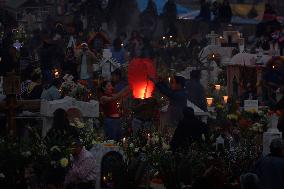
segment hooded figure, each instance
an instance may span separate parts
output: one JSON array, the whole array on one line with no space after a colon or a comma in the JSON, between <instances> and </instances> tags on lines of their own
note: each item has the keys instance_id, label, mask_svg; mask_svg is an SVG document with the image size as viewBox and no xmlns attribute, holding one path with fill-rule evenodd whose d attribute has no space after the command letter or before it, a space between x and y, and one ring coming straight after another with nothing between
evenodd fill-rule
<instances>
[{"instance_id":1,"label":"hooded figure","mask_svg":"<svg viewBox=\"0 0 284 189\"><path fill-rule=\"evenodd\" d=\"M201 121L197 118L195 117L193 108L188 107L183 110L183 113L184 117L179 123L177 129L176 129L171 142L171 149L175 152L179 150L187 150L194 141L198 141L202 140L202 135L205 135L208 131L206 124Z\"/></svg>"}]
</instances>

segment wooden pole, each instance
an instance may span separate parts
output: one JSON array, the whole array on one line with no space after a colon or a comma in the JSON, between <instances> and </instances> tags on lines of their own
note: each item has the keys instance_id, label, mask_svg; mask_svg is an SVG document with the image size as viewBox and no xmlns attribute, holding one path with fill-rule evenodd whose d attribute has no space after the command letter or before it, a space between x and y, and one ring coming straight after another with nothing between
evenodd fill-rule
<instances>
[{"instance_id":1,"label":"wooden pole","mask_svg":"<svg viewBox=\"0 0 284 189\"><path fill-rule=\"evenodd\" d=\"M16 135L16 112L17 106L16 95L8 95L6 101L7 120L8 128L8 135L15 137Z\"/></svg>"}]
</instances>

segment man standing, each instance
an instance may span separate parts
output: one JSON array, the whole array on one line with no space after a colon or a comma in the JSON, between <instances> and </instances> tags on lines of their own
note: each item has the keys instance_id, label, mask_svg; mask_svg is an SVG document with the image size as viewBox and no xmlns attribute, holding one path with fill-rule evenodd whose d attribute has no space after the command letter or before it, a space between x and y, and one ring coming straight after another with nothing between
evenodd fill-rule
<instances>
[{"instance_id":1,"label":"man standing","mask_svg":"<svg viewBox=\"0 0 284 189\"><path fill-rule=\"evenodd\" d=\"M200 70L192 70L190 74L190 79L186 85L186 89L188 94L188 100L192 102L195 105L204 111L207 111L207 107L204 88L200 82L201 76Z\"/></svg>"},{"instance_id":2,"label":"man standing","mask_svg":"<svg viewBox=\"0 0 284 189\"><path fill-rule=\"evenodd\" d=\"M119 92L128 85L127 81L123 78L122 73L122 72L119 68L115 70L111 73L111 81L113 82L114 86L115 93L116 92L118 93Z\"/></svg>"},{"instance_id":3,"label":"man standing","mask_svg":"<svg viewBox=\"0 0 284 189\"><path fill-rule=\"evenodd\" d=\"M95 64L95 56L89 49L87 43L82 43L81 48L82 46L82 51L79 55L79 62L77 70L78 70L78 75L80 79L81 80L85 80L88 82L88 86L89 88L93 88L93 80L92 82L93 76L93 64Z\"/></svg>"},{"instance_id":4,"label":"man standing","mask_svg":"<svg viewBox=\"0 0 284 189\"><path fill-rule=\"evenodd\" d=\"M174 76L171 81L170 83L170 87L164 82L155 82L156 86L161 93L169 98L169 105L165 117L166 115L166 122L170 127L175 128L176 128L180 120L182 120L183 116L183 110L187 105L187 96L186 92L184 88L185 84L185 80L183 77L179 76Z\"/></svg>"},{"instance_id":5,"label":"man standing","mask_svg":"<svg viewBox=\"0 0 284 189\"><path fill-rule=\"evenodd\" d=\"M68 189L94 189L95 185L96 177L96 169L95 171L96 162L94 157L90 152L85 149L80 142L76 142L76 143L73 147L73 153L74 161L72 167L67 174L65 178L65 185L66 183Z\"/></svg>"},{"instance_id":6,"label":"man standing","mask_svg":"<svg viewBox=\"0 0 284 189\"><path fill-rule=\"evenodd\" d=\"M283 189L284 187L284 158L284 143L282 139L273 139L270 145L270 154L263 158L256 164L255 168L255 172L258 176L260 181L260 185L262 189Z\"/></svg>"}]
</instances>

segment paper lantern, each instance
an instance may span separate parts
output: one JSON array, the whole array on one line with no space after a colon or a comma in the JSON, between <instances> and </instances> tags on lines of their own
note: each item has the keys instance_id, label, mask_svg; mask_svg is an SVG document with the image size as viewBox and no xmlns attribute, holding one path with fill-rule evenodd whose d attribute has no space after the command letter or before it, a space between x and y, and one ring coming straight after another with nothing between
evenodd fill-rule
<instances>
[{"instance_id":1,"label":"paper lantern","mask_svg":"<svg viewBox=\"0 0 284 189\"><path fill-rule=\"evenodd\" d=\"M152 60L147 58L134 58L130 63L128 67L128 78L133 94L134 98L138 98L143 99L149 98L152 96L155 86L153 82L149 80L149 77L154 78L156 78L156 70L155 68Z\"/></svg>"}]
</instances>

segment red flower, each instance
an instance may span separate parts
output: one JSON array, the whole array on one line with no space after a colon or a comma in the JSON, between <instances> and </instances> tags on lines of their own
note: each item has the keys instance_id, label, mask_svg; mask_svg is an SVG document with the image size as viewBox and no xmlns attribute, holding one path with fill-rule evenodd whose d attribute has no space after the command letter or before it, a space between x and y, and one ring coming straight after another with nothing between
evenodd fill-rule
<instances>
[{"instance_id":1,"label":"red flower","mask_svg":"<svg viewBox=\"0 0 284 189\"><path fill-rule=\"evenodd\" d=\"M239 122L239 127L241 128L245 128L243 129L250 127L252 125L251 121L244 119L240 119Z\"/></svg>"}]
</instances>

